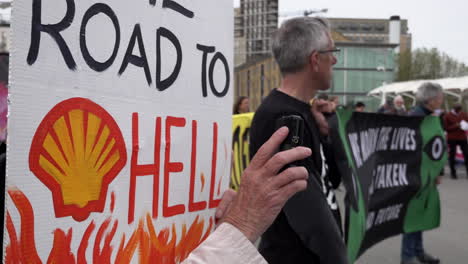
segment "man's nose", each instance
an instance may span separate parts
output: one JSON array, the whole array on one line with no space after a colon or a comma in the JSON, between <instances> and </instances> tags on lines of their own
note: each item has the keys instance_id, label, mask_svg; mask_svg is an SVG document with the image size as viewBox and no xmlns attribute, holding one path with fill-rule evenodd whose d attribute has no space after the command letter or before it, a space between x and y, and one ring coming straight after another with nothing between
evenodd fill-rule
<instances>
[{"instance_id":1,"label":"man's nose","mask_svg":"<svg viewBox=\"0 0 468 264\"><path fill-rule=\"evenodd\" d=\"M332 61L332 65L335 65L337 63L337 59L335 55L333 55Z\"/></svg>"}]
</instances>

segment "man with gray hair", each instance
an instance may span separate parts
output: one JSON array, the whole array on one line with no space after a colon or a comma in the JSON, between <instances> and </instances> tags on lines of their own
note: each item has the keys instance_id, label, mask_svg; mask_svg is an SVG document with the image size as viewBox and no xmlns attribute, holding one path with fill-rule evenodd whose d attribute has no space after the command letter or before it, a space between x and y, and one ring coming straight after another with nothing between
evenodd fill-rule
<instances>
[{"instance_id":1,"label":"man with gray hair","mask_svg":"<svg viewBox=\"0 0 468 264\"><path fill-rule=\"evenodd\" d=\"M330 32L328 23L325 19L314 17L302 17L289 20L283 23L273 39L273 53L283 76L280 88L272 91L264 100L256 112L250 130L250 154L254 155L262 144L268 139L275 130L277 121L284 117L290 117L294 115L296 119L302 119L304 124L299 134L303 134L301 146L309 147L312 151L312 156L300 161L297 165L306 167L309 176L306 189L290 198L272 225L263 235L260 246L259 251L270 264L281 263L318 263L341 264L348 263L346 251L341 233L341 228L339 210L332 187L330 176L337 175L332 172L337 169L333 159L326 156L331 151L326 151L324 141L324 135L320 133L320 125L319 120L325 120L322 114L314 106L309 105L309 101L314 98L318 91L330 89L332 77L332 67L337 61L334 53L339 51L334 45Z\"/></svg>"},{"instance_id":2,"label":"man with gray hair","mask_svg":"<svg viewBox=\"0 0 468 264\"><path fill-rule=\"evenodd\" d=\"M394 110L395 108L395 113L393 114L399 115L403 115L403 116L407 114L406 109L404 104L404 100L402 96L401 95L397 95L393 100Z\"/></svg>"},{"instance_id":3,"label":"man with gray hair","mask_svg":"<svg viewBox=\"0 0 468 264\"><path fill-rule=\"evenodd\" d=\"M417 106L409 112L409 116L426 116L431 115L442 106L444 98L443 89L439 84L435 83L426 82L419 87L416 96ZM402 264L418 264L423 263L436 264L440 263L440 260L426 253L424 249L422 232L411 233L403 234L402 242L401 261Z\"/></svg>"},{"instance_id":4,"label":"man with gray hair","mask_svg":"<svg viewBox=\"0 0 468 264\"><path fill-rule=\"evenodd\" d=\"M435 110L440 109L444 101L444 96L442 87L438 83L426 82L421 85L416 93L416 100L417 106L409 112L411 116L425 116L433 114Z\"/></svg>"}]
</instances>

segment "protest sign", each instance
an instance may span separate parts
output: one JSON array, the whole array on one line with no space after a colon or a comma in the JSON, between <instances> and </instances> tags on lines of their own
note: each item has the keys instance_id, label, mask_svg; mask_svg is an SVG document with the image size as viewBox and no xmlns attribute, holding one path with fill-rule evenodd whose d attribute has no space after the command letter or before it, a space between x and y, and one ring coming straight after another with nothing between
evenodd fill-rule
<instances>
[{"instance_id":1,"label":"protest sign","mask_svg":"<svg viewBox=\"0 0 468 264\"><path fill-rule=\"evenodd\" d=\"M250 128L254 113L243 114L233 115L232 119L233 121L232 131L233 135L233 140L232 144L233 150L233 166L231 176L231 187L235 190L239 189L242 173L250 162L249 147L249 136Z\"/></svg>"},{"instance_id":2,"label":"protest sign","mask_svg":"<svg viewBox=\"0 0 468 264\"><path fill-rule=\"evenodd\" d=\"M6 229L4 248L4 263L39 263L48 261L54 263L179 263L209 234L214 226L214 212L230 179L232 130L231 109L232 102L233 2L226 0L189 1L185 0L103 1L85 0L17 0L13 2L10 92L10 106L7 163Z\"/></svg>"},{"instance_id":3,"label":"protest sign","mask_svg":"<svg viewBox=\"0 0 468 264\"><path fill-rule=\"evenodd\" d=\"M337 115L339 125L332 130L332 139L340 172L347 191L346 204L346 240L351 264L367 249L378 242L393 235L431 229L440 226L440 202L436 184L436 178L442 170L447 158L444 136L439 117L408 117L362 113L340 110Z\"/></svg>"}]
</instances>

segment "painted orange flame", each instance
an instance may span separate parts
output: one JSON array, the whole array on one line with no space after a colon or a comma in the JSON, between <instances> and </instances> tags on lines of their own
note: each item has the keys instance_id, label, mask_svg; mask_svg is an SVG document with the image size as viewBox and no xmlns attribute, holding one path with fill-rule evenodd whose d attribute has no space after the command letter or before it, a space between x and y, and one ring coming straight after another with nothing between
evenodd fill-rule
<instances>
[{"instance_id":1,"label":"painted orange flame","mask_svg":"<svg viewBox=\"0 0 468 264\"><path fill-rule=\"evenodd\" d=\"M71 98L58 104L44 117L33 138L29 158L29 165L32 172L52 191L55 213L57 217L71 216L78 221L85 221L91 212L103 212L108 186L126 164L127 157L125 143L118 125L109 113L100 106L88 99L82 98Z\"/></svg>"},{"instance_id":2,"label":"painted orange flame","mask_svg":"<svg viewBox=\"0 0 468 264\"><path fill-rule=\"evenodd\" d=\"M206 231L204 221L197 217L188 230L186 225L182 225L182 234L178 240L175 224L171 229L167 228L157 233L149 213L145 218L140 219L138 226L127 241L124 234L120 240L119 248L114 253L113 241L119 224L117 220L113 221L110 216L99 226L93 246L92 263L112 263L112 256L116 255L113 263L122 264L130 263L138 252L138 263L156 263L169 264L181 262L203 241L207 238L213 227L213 218L209 219L209 224ZM7 191L19 212L21 220L21 230L19 238L9 212L7 212L7 226L10 242L6 249L5 263L9 264L34 263L42 263L35 246L34 231L34 214L32 206L26 196L20 190L12 189ZM89 240L96 227L93 220L88 226L82 238L76 255L72 253L71 243L73 235L71 227L66 233L60 229L55 230L53 245L46 263L57 264L65 263L70 264L87 264L86 254L89 244Z\"/></svg>"}]
</instances>

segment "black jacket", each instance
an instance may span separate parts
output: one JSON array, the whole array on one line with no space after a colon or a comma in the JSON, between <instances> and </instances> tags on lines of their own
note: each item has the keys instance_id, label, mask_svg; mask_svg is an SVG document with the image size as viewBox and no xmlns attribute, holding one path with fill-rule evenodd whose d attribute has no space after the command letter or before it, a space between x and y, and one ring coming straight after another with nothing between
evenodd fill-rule
<instances>
[{"instance_id":1,"label":"black jacket","mask_svg":"<svg viewBox=\"0 0 468 264\"><path fill-rule=\"evenodd\" d=\"M329 188L332 184L327 180L323 180L322 169L329 167L323 163L322 144L318 127L310 111L310 105L276 90L273 90L256 112L251 126L250 143L250 152L253 156L275 131L275 122L278 118L290 114L300 115L305 120L304 145L312 149L312 156L302 161L301 165L305 166L309 172L308 185L306 190L295 195L287 202L280 214L268 230L263 235L259 250L262 255L270 264L281 263L292 263L297 264L304 263L343 264L347 263L346 249L341 235L340 228L330 207L322 184Z\"/></svg>"}]
</instances>

